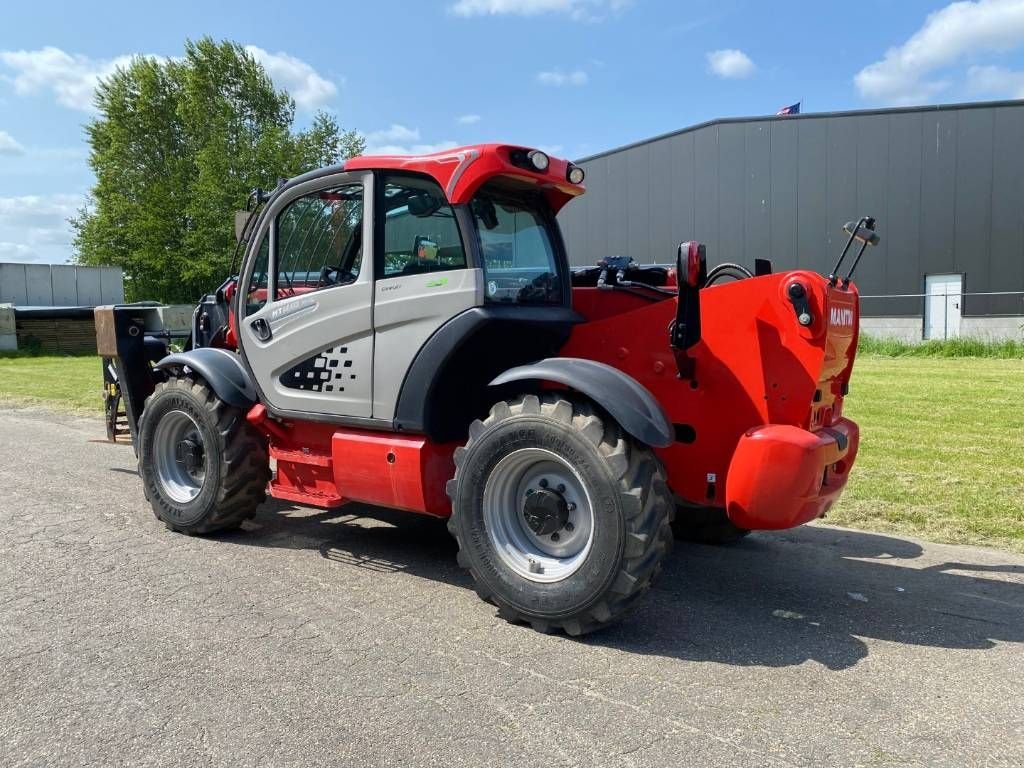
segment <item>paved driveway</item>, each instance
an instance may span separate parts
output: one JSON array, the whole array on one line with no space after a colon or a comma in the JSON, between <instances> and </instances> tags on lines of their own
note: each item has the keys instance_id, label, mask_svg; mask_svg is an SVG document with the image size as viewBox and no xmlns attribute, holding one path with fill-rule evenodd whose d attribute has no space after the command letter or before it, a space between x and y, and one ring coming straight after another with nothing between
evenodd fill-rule
<instances>
[{"instance_id":1,"label":"paved driveway","mask_svg":"<svg viewBox=\"0 0 1024 768\"><path fill-rule=\"evenodd\" d=\"M395 766L1024 765L1024 557L972 548L943 546L822 526L751 538L733 549L677 546L657 586L632 619L582 642L508 625L477 599L454 561L454 545L435 521L362 507L329 513L268 503L245 532L198 539L172 534L154 520L141 492L130 447L88 442L102 435L101 423L30 411L0 413L0 765L391 765Z\"/></svg>"}]
</instances>

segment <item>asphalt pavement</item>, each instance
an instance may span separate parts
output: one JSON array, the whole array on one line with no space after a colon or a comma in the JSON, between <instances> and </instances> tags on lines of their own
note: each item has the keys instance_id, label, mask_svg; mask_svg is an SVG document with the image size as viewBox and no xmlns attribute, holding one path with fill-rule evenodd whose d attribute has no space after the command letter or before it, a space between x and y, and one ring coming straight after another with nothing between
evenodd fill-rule
<instances>
[{"instance_id":1,"label":"asphalt pavement","mask_svg":"<svg viewBox=\"0 0 1024 768\"><path fill-rule=\"evenodd\" d=\"M731 549L678 545L642 606L624 623L580 641L507 624L473 594L443 523L359 505L328 512L269 502L243 531L202 538L172 534L155 520L142 494L131 447L102 444L102 422L27 409L0 411L0 765L517 766L619 766L1024 765L1024 557L996 551L940 545L819 525L775 534L757 534Z\"/></svg>"}]
</instances>

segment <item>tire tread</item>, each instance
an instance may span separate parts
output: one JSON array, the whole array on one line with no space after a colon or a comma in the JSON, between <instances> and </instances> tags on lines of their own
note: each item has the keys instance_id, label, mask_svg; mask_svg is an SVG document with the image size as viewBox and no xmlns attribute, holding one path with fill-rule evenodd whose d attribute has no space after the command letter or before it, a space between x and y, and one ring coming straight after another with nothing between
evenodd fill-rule
<instances>
[{"instance_id":1,"label":"tire tread","mask_svg":"<svg viewBox=\"0 0 1024 768\"><path fill-rule=\"evenodd\" d=\"M170 518L171 506L157 493L146 493L155 515L170 530L191 535L206 534L239 527L243 522L253 516L258 506L265 501L267 485L270 479L269 457L266 442L248 422L240 409L230 406L215 395L203 380L193 376L179 376L157 384L152 395L147 399L142 418L144 422L151 403L165 392L179 390L187 394L211 415L221 447L220 480L217 494L208 513L195 524L183 525ZM145 479L142 465L143 457L140 450L139 475Z\"/></svg>"},{"instance_id":2,"label":"tire tread","mask_svg":"<svg viewBox=\"0 0 1024 768\"><path fill-rule=\"evenodd\" d=\"M445 487L454 507L448 522L448 529L459 545L458 564L470 572L476 592L481 598L498 606L498 615L513 623L525 623L542 632L557 630L576 636L600 629L621 619L650 587L673 543L672 525L674 505L659 461L650 449L627 438L613 421L603 419L589 402L572 401L557 392L539 396L534 394L496 403L482 424L482 431L471 428L469 439L464 447L455 451L455 476ZM473 445L485 431L508 419L540 413L575 431L594 445L617 481L625 527L624 551L620 568L606 591L597 601L574 614L557 618L531 616L504 602L487 587L464 552L465 547L456 524L456 498L465 460Z\"/></svg>"}]
</instances>

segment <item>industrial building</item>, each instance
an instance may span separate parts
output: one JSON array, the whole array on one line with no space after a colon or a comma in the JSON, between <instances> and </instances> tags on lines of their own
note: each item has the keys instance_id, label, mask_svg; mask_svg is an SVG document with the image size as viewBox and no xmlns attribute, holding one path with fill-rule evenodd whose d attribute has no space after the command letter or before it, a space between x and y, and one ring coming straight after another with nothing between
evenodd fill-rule
<instances>
[{"instance_id":1,"label":"industrial building","mask_svg":"<svg viewBox=\"0 0 1024 768\"><path fill-rule=\"evenodd\" d=\"M573 264L588 264L608 255L629 255L639 263L671 263L680 240L697 239L707 244L709 265L732 260L752 267L754 258L770 258L777 269L802 267L828 274L845 241L841 224L867 214L876 217L882 244L866 253L855 277L862 294L863 328L867 333L911 339L954 337L1021 338L1024 326L1024 101L997 102L716 120L584 158L587 194L566 207L559 216Z\"/></svg>"}]
</instances>

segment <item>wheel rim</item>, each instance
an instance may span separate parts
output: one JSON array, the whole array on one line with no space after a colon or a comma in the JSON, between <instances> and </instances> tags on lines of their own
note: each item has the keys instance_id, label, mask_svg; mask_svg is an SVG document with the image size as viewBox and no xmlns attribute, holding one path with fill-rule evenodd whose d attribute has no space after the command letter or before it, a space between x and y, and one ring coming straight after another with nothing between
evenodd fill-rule
<instances>
[{"instance_id":1,"label":"wheel rim","mask_svg":"<svg viewBox=\"0 0 1024 768\"><path fill-rule=\"evenodd\" d=\"M174 410L163 415L156 426L153 441L153 456L156 473L161 486L168 497L176 503L186 504L196 498L202 489L207 469L207 459L199 426L192 417L180 410Z\"/></svg>"},{"instance_id":2,"label":"wheel rim","mask_svg":"<svg viewBox=\"0 0 1024 768\"><path fill-rule=\"evenodd\" d=\"M483 493L483 514L486 531L492 546L501 562L523 578L534 582L549 583L564 580L580 569L590 552L594 535L593 506L583 480L573 467L555 453L540 448L527 448L514 451L501 459L489 475Z\"/></svg>"}]
</instances>

